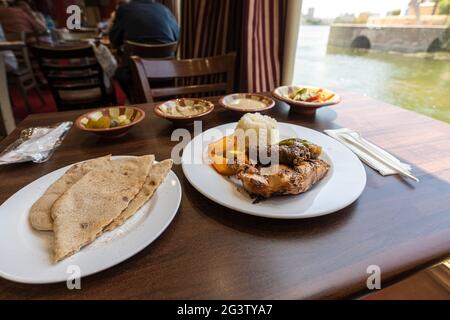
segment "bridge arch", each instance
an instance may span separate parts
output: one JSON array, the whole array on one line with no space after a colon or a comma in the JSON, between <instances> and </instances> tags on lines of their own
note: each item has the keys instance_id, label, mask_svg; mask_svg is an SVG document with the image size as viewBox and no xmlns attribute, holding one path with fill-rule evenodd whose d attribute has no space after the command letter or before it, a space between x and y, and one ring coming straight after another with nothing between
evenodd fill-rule
<instances>
[{"instance_id":1,"label":"bridge arch","mask_svg":"<svg viewBox=\"0 0 450 320\"><path fill-rule=\"evenodd\" d=\"M361 35L362 36L358 36L354 39L353 40L351 44L351 48L366 49L370 49L371 47L371 43L368 37Z\"/></svg>"},{"instance_id":2,"label":"bridge arch","mask_svg":"<svg viewBox=\"0 0 450 320\"><path fill-rule=\"evenodd\" d=\"M439 38L437 38L433 40L428 47L427 52L435 52L440 50L442 44Z\"/></svg>"}]
</instances>

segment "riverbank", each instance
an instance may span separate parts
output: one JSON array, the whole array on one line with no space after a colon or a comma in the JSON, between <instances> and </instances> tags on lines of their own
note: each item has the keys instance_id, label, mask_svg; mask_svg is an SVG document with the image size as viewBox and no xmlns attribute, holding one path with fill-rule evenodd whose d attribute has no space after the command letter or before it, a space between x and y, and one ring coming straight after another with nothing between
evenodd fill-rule
<instances>
[{"instance_id":1,"label":"riverbank","mask_svg":"<svg viewBox=\"0 0 450 320\"><path fill-rule=\"evenodd\" d=\"M294 83L330 87L339 87L367 95L432 117L450 123L450 53L421 53L407 54L334 48L327 48L329 26L301 26L299 37L294 75Z\"/></svg>"}]
</instances>

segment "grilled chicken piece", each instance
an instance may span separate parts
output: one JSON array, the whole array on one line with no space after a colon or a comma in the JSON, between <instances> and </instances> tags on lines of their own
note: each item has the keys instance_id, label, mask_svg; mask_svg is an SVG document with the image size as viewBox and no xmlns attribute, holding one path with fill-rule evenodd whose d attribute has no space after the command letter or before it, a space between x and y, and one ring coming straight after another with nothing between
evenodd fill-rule
<instances>
[{"instance_id":1,"label":"grilled chicken piece","mask_svg":"<svg viewBox=\"0 0 450 320\"><path fill-rule=\"evenodd\" d=\"M237 175L242 182L245 190L251 194L266 198L276 195L280 195L297 194L305 192L325 176L329 169L329 165L323 160L316 159L302 162L298 165L291 167L282 164L259 168L252 166L248 167Z\"/></svg>"}]
</instances>

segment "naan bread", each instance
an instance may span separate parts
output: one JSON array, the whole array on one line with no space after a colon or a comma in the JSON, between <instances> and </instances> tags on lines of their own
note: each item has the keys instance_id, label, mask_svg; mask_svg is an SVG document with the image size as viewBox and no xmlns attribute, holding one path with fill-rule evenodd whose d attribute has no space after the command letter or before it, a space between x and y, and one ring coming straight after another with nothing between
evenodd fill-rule
<instances>
[{"instance_id":1,"label":"naan bread","mask_svg":"<svg viewBox=\"0 0 450 320\"><path fill-rule=\"evenodd\" d=\"M102 168L107 165L111 158L111 155L108 156L92 159L73 166L61 177L50 186L45 192L33 205L30 210L29 217L29 221L33 228L43 231L49 231L53 229L53 222L51 216L51 209L55 201L76 182L82 178L86 173L94 169Z\"/></svg>"},{"instance_id":2,"label":"naan bread","mask_svg":"<svg viewBox=\"0 0 450 320\"><path fill-rule=\"evenodd\" d=\"M130 203L126 209L110 224L106 227L105 231L110 231L121 225L128 219L132 216L151 198L156 190L163 181L171 168L173 163L172 159L168 159L158 163L153 164L145 181L142 188L136 196Z\"/></svg>"},{"instance_id":3,"label":"naan bread","mask_svg":"<svg viewBox=\"0 0 450 320\"><path fill-rule=\"evenodd\" d=\"M113 220L119 216L141 189L154 160L154 155L121 160L111 161L109 166L88 172L58 199L52 207L52 211L54 235L54 258L55 262L59 261L76 252L82 247L94 241Z\"/></svg>"}]
</instances>

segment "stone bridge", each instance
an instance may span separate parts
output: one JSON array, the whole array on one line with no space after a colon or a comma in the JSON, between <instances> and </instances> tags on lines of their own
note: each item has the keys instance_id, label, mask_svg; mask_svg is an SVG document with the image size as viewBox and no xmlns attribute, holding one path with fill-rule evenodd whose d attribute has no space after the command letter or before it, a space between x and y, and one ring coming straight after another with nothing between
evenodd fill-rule
<instances>
[{"instance_id":1,"label":"stone bridge","mask_svg":"<svg viewBox=\"0 0 450 320\"><path fill-rule=\"evenodd\" d=\"M333 24L330 29L328 44L329 46L355 48L373 49L383 51L393 51L405 53L428 52L432 52L438 50L444 38L447 28L443 26L376 26L353 24Z\"/></svg>"}]
</instances>

